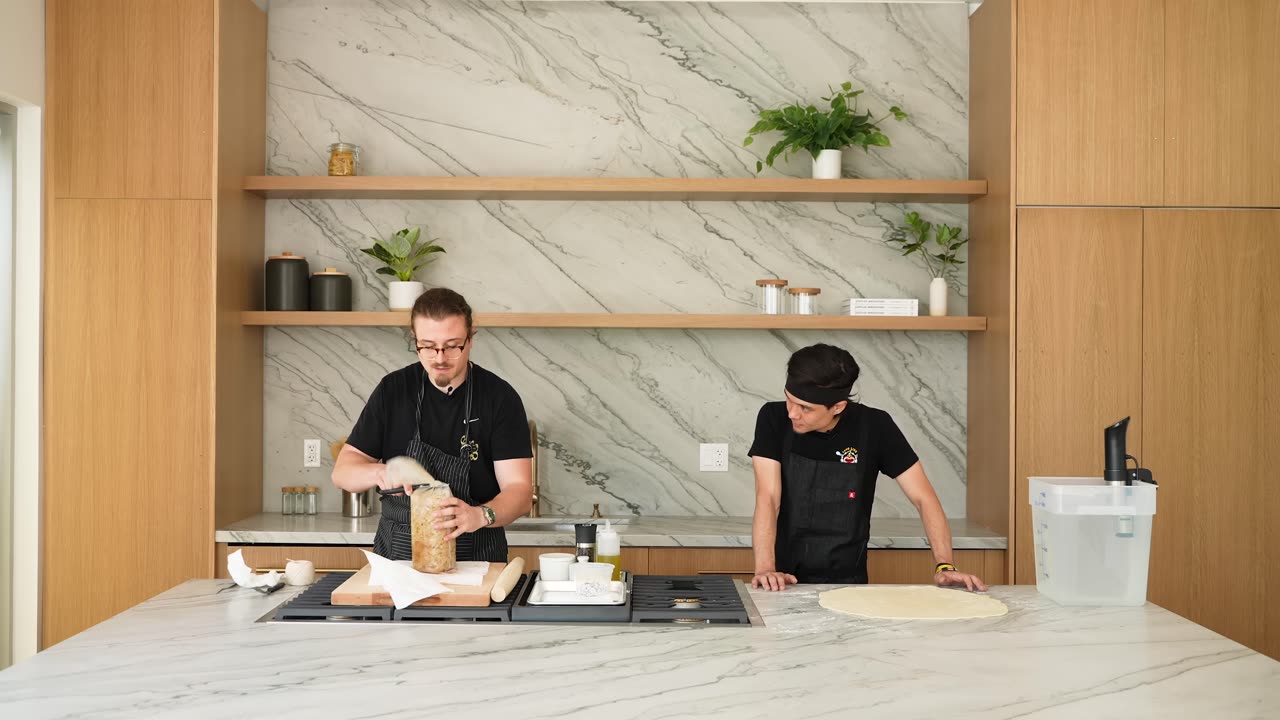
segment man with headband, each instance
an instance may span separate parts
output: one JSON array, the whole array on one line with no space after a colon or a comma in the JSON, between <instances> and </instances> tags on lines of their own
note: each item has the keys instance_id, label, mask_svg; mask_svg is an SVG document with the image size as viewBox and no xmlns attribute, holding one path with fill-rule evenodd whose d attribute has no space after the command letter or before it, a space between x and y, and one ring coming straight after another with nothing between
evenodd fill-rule
<instances>
[{"instance_id":1,"label":"man with headband","mask_svg":"<svg viewBox=\"0 0 1280 720\"><path fill-rule=\"evenodd\" d=\"M941 586L962 586L974 591L987 589L978 577L959 571L952 562L951 534L943 509L913 449L887 412L848 400L860 369L848 351L829 345L818 344L796 351L787 363L786 401L765 403L758 414L754 442L750 451L757 485L752 541L756 566L752 586L778 591L793 583L867 584L867 558L871 513L878 474L894 477L920 514L936 563L934 582Z\"/></svg>"}]
</instances>

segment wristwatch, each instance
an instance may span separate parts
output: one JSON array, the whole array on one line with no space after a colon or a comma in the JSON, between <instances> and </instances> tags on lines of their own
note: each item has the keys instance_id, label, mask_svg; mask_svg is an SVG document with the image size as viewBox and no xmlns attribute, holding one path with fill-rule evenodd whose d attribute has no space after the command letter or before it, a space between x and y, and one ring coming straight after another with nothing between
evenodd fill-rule
<instances>
[{"instance_id":1,"label":"wristwatch","mask_svg":"<svg viewBox=\"0 0 1280 720\"><path fill-rule=\"evenodd\" d=\"M496 520L496 515L493 509L486 505L482 505L480 508L485 518L485 526L487 527L492 525Z\"/></svg>"}]
</instances>

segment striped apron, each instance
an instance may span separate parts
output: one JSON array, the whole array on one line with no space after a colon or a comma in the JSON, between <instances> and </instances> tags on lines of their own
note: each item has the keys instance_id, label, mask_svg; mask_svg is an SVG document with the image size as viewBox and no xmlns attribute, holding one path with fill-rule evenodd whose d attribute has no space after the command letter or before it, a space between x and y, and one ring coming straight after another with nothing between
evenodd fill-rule
<instances>
[{"instance_id":1,"label":"striped apron","mask_svg":"<svg viewBox=\"0 0 1280 720\"><path fill-rule=\"evenodd\" d=\"M464 431L461 437L459 456L452 456L422 441L420 431L421 406L429 379L424 370L415 410L414 434L404 453L418 462L439 481L448 483L454 496L473 506L480 505L471 494L469 469L472 461L478 459L478 449L470 440L473 379L469 369L464 410ZM411 499L404 494L381 496L382 511L374 541L374 553L393 560L412 560L412 542L410 518ZM464 533L456 539L456 559L460 561L474 561L505 562L509 554L504 530L499 527L486 527L470 533Z\"/></svg>"}]
</instances>

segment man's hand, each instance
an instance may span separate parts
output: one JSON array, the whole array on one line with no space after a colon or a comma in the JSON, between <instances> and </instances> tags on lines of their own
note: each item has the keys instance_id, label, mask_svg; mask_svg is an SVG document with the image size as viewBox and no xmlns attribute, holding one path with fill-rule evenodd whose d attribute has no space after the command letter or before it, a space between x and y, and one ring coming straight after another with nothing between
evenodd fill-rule
<instances>
[{"instance_id":1,"label":"man's hand","mask_svg":"<svg viewBox=\"0 0 1280 720\"><path fill-rule=\"evenodd\" d=\"M434 513L434 517L441 520L434 525L435 529L452 530L446 539L450 540L455 539L465 532L473 532L486 526L486 519L483 511L478 507L472 506L455 497L441 502L438 510Z\"/></svg>"},{"instance_id":2,"label":"man's hand","mask_svg":"<svg viewBox=\"0 0 1280 720\"><path fill-rule=\"evenodd\" d=\"M368 465L368 472L374 481L371 487L376 488L383 491L395 489L399 487L404 487L404 497L409 498L413 494L414 490L412 483L407 480L400 482L390 479L387 472L387 466L382 463Z\"/></svg>"},{"instance_id":3,"label":"man's hand","mask_svg":"<svg viewBox=\"0 0 1280 720\"><path fill-rule=\"evenodd\" d=\"M798 583L797 578L793 575L776 571L772 572L757 573L752 579L751 584L752 588L762 588L769 591L780 591L786 588L787 585Z\"/></svg>"},{"instance_id":4,"label":"man's hand","mask_svg":"<svg viewBox=\"0 0 1280 720\"><path fill-rule=\"evenodd\" d=\"M985 592L987 587L978 576L951 570L946 570L934 574L934 583L939 587L965 587L970 591L980 591Z\"/></svg>"}]
</instances>

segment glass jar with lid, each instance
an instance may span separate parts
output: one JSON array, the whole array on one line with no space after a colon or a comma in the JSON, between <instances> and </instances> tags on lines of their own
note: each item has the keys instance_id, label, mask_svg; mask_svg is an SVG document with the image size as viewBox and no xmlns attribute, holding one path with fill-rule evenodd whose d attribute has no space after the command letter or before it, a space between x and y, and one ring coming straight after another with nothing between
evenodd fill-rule
<instances>
[{"instance_id":1,"label":"glass jar with lid","mask_svg":"<svg viewBox=\"0 0 1280 720\"><path fill-rule=\"evenodd\" d=\"M755 282L758 288L758 311L763 314L782 314L784 310L784 291L788 281L780 279L762 279Z\"/></svg>"},{"instance_id":2,"label":"glass jar with lid","mask_svg":"<svg viewBox=\"0 0 1280 720\"><path fill-rule=\"evenodd\" d=\"M821 291L817 288L803 288L797 287L788 289L788 293L790 298L790 313L797 315L812 315L817 314L816 297Z\"/></svg>"},{"instance_id":3,"label":"glass jar with lid","mask_svg":"<svg viewBox=\"0 0 1280 720\"><path fill-rule=\"evenodd\" d=\"M295 514L296 507L294 489L292 486L283 486L281 489L281 513L284 515L290 515Z\"/></svg>"},{"instance_id":4,"label":"glass jar with lid","mask_svg":"<svg viewBox=\"0 0 1280 720\"><path fill-rule=\"evenodd\" d=\"M305 513L308 515L316 515L318 510L318 488L314 486L309 486L305 488Z\"/></svg>"},{"instance_id":5,"label":"glass jar with lid","mask_svg":"<svg viewBox=\"0 0 1280 720\"><path fill-rule=\"evenodd\" d=\"M354 176L358 174L358 168L360 148L354 144L342 142L338 142L328 145L330 155L328 163L328 176Z\"/></svg>"}]
</instances>

